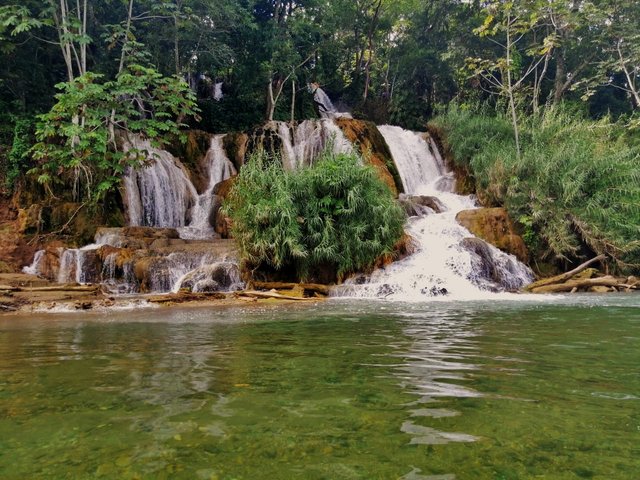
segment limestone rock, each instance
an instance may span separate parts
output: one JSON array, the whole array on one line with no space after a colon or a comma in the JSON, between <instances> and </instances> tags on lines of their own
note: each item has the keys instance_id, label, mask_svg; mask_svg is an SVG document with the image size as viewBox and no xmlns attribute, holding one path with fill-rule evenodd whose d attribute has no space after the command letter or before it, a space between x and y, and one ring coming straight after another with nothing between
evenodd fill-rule
<instances>
[{"instance_id":1,"label":"limestone rock","mask_svg":"<svg viewBox=\"0 0 640 480\"><path fill-rule=\"evenodd\" d=\"M341 128L346 138L359 147L364 160L376 169L381 180L389 186L394 196L403 191L402 183L392 158L391 153L382 135L373 123L365 121L347 118L342 117L336 120L337 125Z\"/></svg>"},{"instance_id":2,"label":"limestone rock","mask_svg":"<svg viewBox=\"0 0 640 480\"><path fill-rule=\"evenodd\" d=\"M528 259L528 252L525 244L521 236L517 234L515 227L508 214L504 208L497 207L495 208L482 208L462 211L457 214L456 220L473 234L500 249L506 252L514 255L521 261L526 263Z\"/></svg>"},{"instance_id":3,"label":"limestone rock","mask_svg":"<svg viewBox=\"0 0 640 480\"><path fill-rule=\"evenodd\" d=\"M431 196L415 195L400 194L398 200L405 210L408 216L416 216L425 215L431 213L442 213L445 209L445 208L441 201L436 197Z\"/></svg>"}]
</instances>

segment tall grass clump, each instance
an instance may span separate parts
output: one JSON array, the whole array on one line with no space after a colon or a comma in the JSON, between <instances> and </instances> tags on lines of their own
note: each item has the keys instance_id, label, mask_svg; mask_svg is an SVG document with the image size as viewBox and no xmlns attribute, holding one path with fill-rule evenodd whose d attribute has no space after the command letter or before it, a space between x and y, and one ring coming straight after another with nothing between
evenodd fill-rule
<instances>
[{"instance_id":1,"label":"tall grass clump","mask_svg":"<svg viewBox=\"0 0 640 480\"><path fill-rule=\"evenodd\" d=\"M586 251L607 254L620 268L638 270L640 262L640 147L633 144L606 119L592 122L561 108L549 108L541 116L531 116L523 120L522 157L518 160L514 143L505 118L498 116L482 116L453 107L448 112L435 120L435 125L445 133L448 145L456 162L467 167L474 177L479 197L486 205L503 205L525 228L525 239L535 256L575 261Z\"/></svg>"},{"instance_id":2,"label":"tall grass clump","mask_svg":"<svg viewBox=\"0 0 640 480\"><path fill-rule=\"evenodd\" d=\"M362 165L355 155L335 154L325 150L312 166L291 172L283 170L279 163L268 159L264 152L256 152L242 169L224 207L232 222L232 233L238 242L243 260L248 268L268 267L278 271L294 270L300 279L318 278L318 272L331 272L330 278L341 279L347 274L369 268L380 256L390 253L403 234L405 216L386 185L380 180L372 167Z\"/></svg>"}]
</instances>

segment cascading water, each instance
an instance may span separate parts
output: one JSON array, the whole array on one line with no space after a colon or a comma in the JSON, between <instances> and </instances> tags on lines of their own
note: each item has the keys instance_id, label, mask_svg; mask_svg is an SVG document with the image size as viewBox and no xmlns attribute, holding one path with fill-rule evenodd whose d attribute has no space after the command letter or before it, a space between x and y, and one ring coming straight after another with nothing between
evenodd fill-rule
<instances>
[{"instance_id":1,"label":"cascading water","mask_svg":"<svg viewBox=\"0 0 640 480\"><path fill-rule=\"evenodd\" d=\"M293 134L289 124L282 122L278 122L277 131L282 143L283 166L288 170L292 170L311 165L321 152L330 147L334 153L353 153L353 147L339 127L331 119L306 120L293 128Z\"/></svg>"},{"instance_id":2,"label":"cascading water","mask_svg":"<svg viewBox=\"0 0 640 480\"><path fill-rule=\"evenodd\" d=\"M462 210L476 208L473 198L452 193L453 175L447 171L434 142L420 134L403 130L399 127L383 126L379 128L391 151L407 194L436 197L443 211L410 218L408 232L417 243L417 251L408 257L385 268L377 270L369 277L359 277L336 289L334 295L416 301L439 296L473 299L486 297L488 291L514 290L530 282L533 278L532 271L515 258L476 238L455 220L456 214Z\"/></svg>"},{"instance_id":3,"label":"cascading water","mask_svg":"<svg viewBox=\"0 0 640 480\"><path fill-rule=\"evenodd\" d=\"M215 200L213 192L216 185L236 174L236 170L232 163L228 158L223 147L223 141L224 135L216 135L212 137L210 147L207 152L205 159L209 176L207 189L204 193L198 196L192 209L191 214L191 220L187 227L178 228L181 238L186 239L210 239L215 237L215 233L210 220L212 208Z\"/></svg>"},{"instance_id":4,"label":"cascading water","mask_svg":"<svg viewBox=\"0 0 640 480\"><path fill-rule=\"evenodd\" d=\"M133 226L180 227L185 225L188 211L198 196L197 192L180 162L168 152L154 147L146 140L136 137L132 137L124 144L125 151L130 151L134 149L148 156L151 164L138 169L130 168L124 178L125 196L129 218L129 224Z\"/></svg>"}]
</instances>

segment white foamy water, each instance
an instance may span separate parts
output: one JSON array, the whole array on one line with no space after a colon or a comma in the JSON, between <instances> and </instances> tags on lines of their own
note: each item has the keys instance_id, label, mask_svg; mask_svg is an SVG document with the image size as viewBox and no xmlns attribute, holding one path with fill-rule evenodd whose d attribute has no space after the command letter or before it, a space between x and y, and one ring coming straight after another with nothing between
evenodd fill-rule
<instances>
[{"instance_id":1,"label":"white foamy water","mask_svg":"<svg viewBox=\"0 0 640 480\"><path fill-rule=\"evenodd\" d=\"M214 135L211 139L210 147L204 160L208 171L208 180L207 189L202 194L198 196L191 211L191 219L188 226L178 228L181 238L186 239L210 239L216 236L212 225L211 218L212 209L215 201L214 188L221 182L237 174L236 170L232 163L228 158L223 147L223 143L224 135Z\"/></svg>"},{"instance_id":2,"label":"white foamy water","mask_svg":"<svg viewBox=\"0 0 640 480\"><path fill-rule=\"evenodd\" d=\"M398 127L382 126L380 130L389 146L407 194L433 196L439 199L444 208L442 213L434 213L409 219L407 230L416 243L416 252L408 257L376 271L368 277L352 279L336 289L333 295L413 301L437 298L448 299L452 298L473 300L486 298L488 293L509 290L516 290L534 279L531 270L515 258L478 239L454 219L461 210L477 208L473 198L452 193L453 179L452 173L447 171L435 144L422 134L406 131Z\"/></svg>"},{"instance_id":3,"label":"white foamy water","mask_svg":"<svg viewBox=\"0 0 640 480\"><path fill-rule=\"evenodd\" d=\"M146 152L149 164L137 169L130 168L124 178L125 198L130 226L180 227L185 225L188 210L193 204L198 196L197 192L181 163L167 151L153 147L148 140L132 136L124 146L125 151L136 150L142 153Z\"/></svg>"},{"instance_id":4,"label":"white foamy water","mask_svg":"<svg viewBox=\"0 0 640 480\"><path fill-rule=\"evenodd\" d=\"M292 170L311 165L316 158L328 147L335 153L353 153L353 146L341 130L332 119L323 119L321 120L305 120L293 128L287 122L277 122L277 131L282 143L282 149L283 165L285 169Z\"/></svg>"}]
</instances>

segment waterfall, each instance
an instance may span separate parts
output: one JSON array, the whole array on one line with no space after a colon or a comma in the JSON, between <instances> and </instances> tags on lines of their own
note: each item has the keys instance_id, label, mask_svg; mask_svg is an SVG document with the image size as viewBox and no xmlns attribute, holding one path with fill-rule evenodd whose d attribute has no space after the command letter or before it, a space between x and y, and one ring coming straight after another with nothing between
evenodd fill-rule
<instances>
[{"instance_id":1,"label":"waterfall","mask_svg":"<svg viewBox=\"0 0 640 480\"><path fill-rule=\"evenodd\" d=\"M353 147L340 128L331 119L305 120L292 129L287 122L277 122L277 133L282 142L282 149L283 165L285 169L292 170L311 165L323 150L329 146L334 153L353 153Z\"/></svg>"},{"instance_id":2,"label":"waterfall","mask_svg":"<svg viewBox=\"0 0 640 480\"><path fill-rule=\"evenodd\" d=\"M22 270L24 274L37 275L41 275L41 264L44 259L45 254L45 250L38 250L35 254L34 259L30 265L24 266Z\"/></svg>"},{"instance_id":3,"label":"waterfall","mask_svg":"<svg viewBox=\"0 0 640 480\"><path fill-rule=\"evenodd\" d=\"M223 147L223 141L224 135L216 135L211 138L210 146L207 152L204 160L208 171L208 182L206 191L197 197L191 212L191 219L188 226L179 228L180 237L184 239L209 239L215 237L215 233L211 223L210 217L215 198L213 192L216 185L236 174L236 170L232 163L228 158Z\"/></svg>"},{"instance_id":4,"label":"waterfall","mask_svg":"<svg viewBox=\"0 0 640 480\"><path fill-rule=\"evenodd\" d=\"M408 196L417 195L437 197L442 211L410 218L407 231L415 241L417 248L416 252L408 257L376 271L368 277L355 278L336 288L335 295L415 301L442 296L473 299L485 298L488 291L516 290L534 279L531 270L515 258L476 238L456 221L456 214L462 210L477 208L473 197L452 194L453 174L448 172L435 143L423 134L407 131L398 127L382 126L380 131L388 144Z\"/></svg>"},{"instance_id":5,"label":"waterfall","mask_svg":"<svg viewBox=\"0 0 640 480\"><path fill-rule=\"evenodd\" d=\"M124 144L125 151L135 150L142 154L146 154L150 164L137 169L129 168L124 178L125 196L129 218L129 224L133 226L180 227L186 224L187 212L198 196L196 190L180 162L168 152L151 146L150 142L137 137L132 137Z\"/></svg>"},{"instance_id":6,"label":"waterfall","mask_svg":"<svg viewBox=\"0 0 640 480\"><path fill-rule=\"evenodd\" d=\"M405 193L420 194L420 189L428 185L435 179L442 177L446 170L441 157L436 148L434 153L434 144L425 139L425 134L406 130L396 126L384 125L378 128L388 145L402 181Z\"/></svg>"},{"instance_id":7,"label":"waterfall","mask_svg":"<svg viewBox=\"0 0 640 480\"><path fill-rule=\"evenodd\" d=\"M216 82L214 85L213 99L216 101L220 101L223 99L224 95L222 90L223 82Z\"/></svg>"},{"instance_id":8,"label":"waterfall","mask_svg":"<svg viewBox=\"0 0 640 480\"><path fill-rule=\"evenodd\" d=\"M314 103L318 106L318 110L321 118L333 118L337 112L333 104L327 94L316 84L311 84L316 87L313 91L313 95Z\"/></svg>"}]
</instances>

